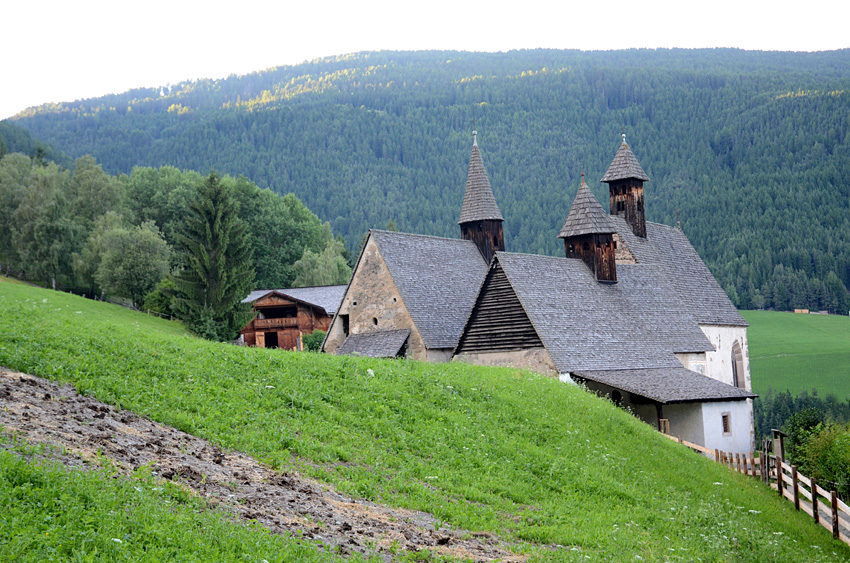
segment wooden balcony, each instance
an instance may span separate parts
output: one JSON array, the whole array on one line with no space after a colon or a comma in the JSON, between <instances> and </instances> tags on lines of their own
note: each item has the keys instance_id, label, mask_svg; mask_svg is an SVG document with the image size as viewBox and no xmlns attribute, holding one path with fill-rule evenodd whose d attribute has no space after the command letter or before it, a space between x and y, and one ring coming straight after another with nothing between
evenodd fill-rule
<instances>
[{"instance_id":1,"label":"wooden balcony","mask_svg":"<svg viewBox=\"0 0 850 563\"><path fill-rule=\"evenodd\" d=\"M298 327L298 317L284 317L286 318L262 319L254 319L254 329L267 329L275 328Z\"/></svg>"}]
</instances>

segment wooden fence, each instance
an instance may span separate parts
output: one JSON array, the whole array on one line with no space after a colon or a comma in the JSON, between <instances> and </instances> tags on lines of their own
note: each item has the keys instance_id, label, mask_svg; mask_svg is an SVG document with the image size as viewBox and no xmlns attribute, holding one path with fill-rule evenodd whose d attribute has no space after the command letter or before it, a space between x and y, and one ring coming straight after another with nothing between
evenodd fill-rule
<instances>
[{"instance_id":1,"label":"wooden fence","mask_svg":"<svg viewBox=\"0 0 850 563\"><path fill-rule=\"evenodd\" d=\"M707 456L739 473L757 478L777 491L779 495L793 503L796 509L804 512L813 518L816 523L831 531L834 537L850 545L850 507L839 498L836 491L824 489L815 481L798 472L796 466L790 465L771 453L762 450L757 457L753 452L746 454L723 452L719 450L712 450L667 434L663 434L669 438Z\"/></svg>"}]
</instances>

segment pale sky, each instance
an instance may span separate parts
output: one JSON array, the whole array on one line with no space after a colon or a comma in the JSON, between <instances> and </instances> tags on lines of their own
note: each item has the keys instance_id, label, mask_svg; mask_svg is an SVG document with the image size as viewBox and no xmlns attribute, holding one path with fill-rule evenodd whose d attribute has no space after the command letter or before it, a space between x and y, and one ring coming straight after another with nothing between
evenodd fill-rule
<instances>
[{"instance_id":1,"label":"pale sky","mask_svg":"<svg viewBox=\"0 0 850 563\"><path fill-rule=\"evenodd\" d=\"M655 0L511 1L430 1L426 2L369 0L295 2L262 0L219 2L88 0L8 0L0 6L0 77L0 120L31 106L118 93L137 87L156 87L198 78L220 78L328 56L367 50L437 50L500 51L525 48L564 48L588 50L672 47L737 47L742 49L812 51L850 48L850 0L769 1L725 0L706 2Z\"/></svg>"}]
</instances>

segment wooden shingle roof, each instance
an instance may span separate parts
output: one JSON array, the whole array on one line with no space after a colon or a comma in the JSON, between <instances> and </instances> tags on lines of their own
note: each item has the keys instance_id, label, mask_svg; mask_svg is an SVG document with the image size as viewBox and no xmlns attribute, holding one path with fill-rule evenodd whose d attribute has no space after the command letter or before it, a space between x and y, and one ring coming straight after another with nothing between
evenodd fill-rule
<instances>
[{"instance_id":1,"label":"wooden shingle roof","mask_svg":"<svg viewBox=\"0 0 850 563\"><path fill-rule=\"evenodd\" d=\"M374 239L405 305L428 349L454 348L473 305L488 268L477 247L472 241L385 231L371 230L370 235Z\"/></svg>"},{"instance_id":2,"label":"wooden shingle roof","mask_svg":"<svg viewBox=\"0 0 850 563\"><path fill-rule=\"evenodd\" d=\"M676 296L676 292L658 269L651 265L618 265L618 284L598 284L582 260L523 254L497 252L496 257L549 354L560 372L682 367L675 353L714 351L713 346Z\"/></svg>"},{"instance_id":3,"label":"wooden shingle roof","mask_svg":"<svg viewBox=\"0 0 850 563\"><path fill-rule=\"evenodd\" d=\"M609 216L618 233L635 257L638 264L653 264L662 272L665 278L673 288L675 294L699 324L738 326L749 326L744 320L681 230L676 228L647 221L647 238L636 237L622 217ZM618 278L621 267L618 263Z\"/></svg>"},{"instance_id":4,"label":"wooden shingle roof","mask_svg":"<svg viewBox=\"0 0 850 563\"><path fill-rule=\"evenodd\" d=\"M272 294L277 294L283 297L322 309L329 316L335 315L342 300L347 286L345 285L334 285L330 286L321 286L297 288L275 289L256 290L250 293L246 298L241 301L244 303L252 303L263 297Z\"/></svg>"},{"instance_id":5,"label":"wooden shingle roof","mask_svg":"<svg viewBox=\"0 0 850 563\"><path fill-rule=\"evenodd\" d=\"M564 224L558 236L560 238L567 238L591 234L608 234L616 232L605 211L594 196L585 182L582 173L582 183L574 200Z\"/></svg>"},{"instance_id":6,"label":"wooden shingle roof","mask_svg":"<svg viewBox=\"0 0 850 563\"><path fill-rule=\"evenodd\" d=\"M591 371L575 372L577 376L641 396L663 404L703 401L720 401L739 400L758 397L755 394L686 369L681 366L671 368L628 370Z\"/></svg>"},{"instance_id":7,"label":"wooden shingle roof","mask_svg":"<svg viewBox=\"0 0 850 563\"><path fill-rule=\"evenodd\" d=\"M377 358L391 358L397 356L411 333L409 329L394 330L379 331L349 335L344 341L336 353L340 355L356 355Z\"/></svg>"},{"instance_id":8,"label":"wooden shingle roof","mask_svg":"<svg viewBox=\"0 0 850 563\"><path fill-rule=\"evenodd\" d=\"M649 178L644 171L633 153L625 141L625 135L623 142L600 182L613 182L619 180L632 178L644 181L649 181Z\"/></svg>"},{"instance_id":9,"label":"wooden shingle roof","mask_svg":"<svg viewBox=\"0 0 850 563\"><path fill-rule=\"evenodd\" d=\"M461 214L458 223L461 224L475 221L488 220L503 220L495 199L477 142L474 141Z\"/></svg>"}]
</instances>

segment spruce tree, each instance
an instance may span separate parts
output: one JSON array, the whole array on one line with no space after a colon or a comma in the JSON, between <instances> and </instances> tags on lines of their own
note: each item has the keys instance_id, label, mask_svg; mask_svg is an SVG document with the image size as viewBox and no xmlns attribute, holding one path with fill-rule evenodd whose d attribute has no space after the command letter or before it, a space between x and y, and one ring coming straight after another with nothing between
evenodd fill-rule
<instances>
[{"instance_id":1,"label":"spruce tree","mask_svg":"<svg viewBox=\"0 0 850 563\"><path fill-rule=\"evenodd\" d=\"M176 315L184 321L192 331L205 338L222 341L232 340L252 317L250 305L241 302L253 288L254 276L250 246L245 225L239 218L236 200L212 170L198 191L197 198L190 203L189 215L185 218L178 240L183 252L184 267L173 278L175 289L174 308Z\"/></svg>"}]
</instances>

